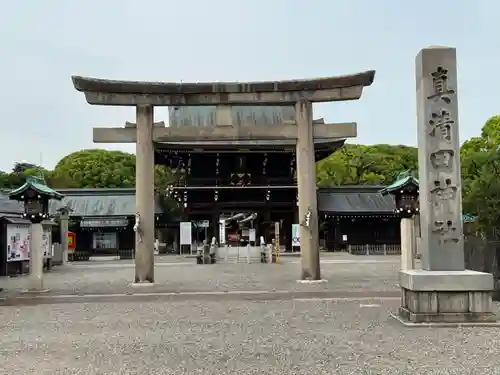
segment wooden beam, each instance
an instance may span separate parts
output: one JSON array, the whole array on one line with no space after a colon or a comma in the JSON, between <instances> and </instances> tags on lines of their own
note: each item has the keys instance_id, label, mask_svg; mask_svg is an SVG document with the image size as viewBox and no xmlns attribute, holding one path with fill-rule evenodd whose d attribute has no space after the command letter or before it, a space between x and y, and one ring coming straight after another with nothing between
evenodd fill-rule
<instances>
[{"instance_id":1,"label":"wooden beam","mask_svg":"<svg viewBox=\"0 0 500 375\"><path fill-rule=\"evenodd\" d=\"M268 206L275 207L285 207L283 208L293 207L295 204L292 202L279 202L257 201L237 201L239 202L231 201L232 202L217 201L221 208L221 210L227 207L235 207L239 208L244 207L264 207ZM192 202L191 205L188 200L188 207L190 204L193 209L196 208L213 207L214 202L195 202L197 203Z\"/></svg>"},{"instance_id":2,"label":"wooden beam","mask_svg":"<svg viewBox=\"0 0 500 375\"><path fill-rule=\"evenodd\" d=\"M154 128L154 141L159 142L183 142L212 141L216 140L229 142L234 141L262 139L267 140L297 140L297 129L295 125L282 125L280 126L247 126L239 127L227 126L205 127L184 127L180 128L162 127L158 126ZM136 127L126 127L124 128L93 128L93 139L95 143L136 143ZM335 123L329 124L313 123L314 137L318 139L327 139L357 137L357 128L356 123Z\"/></svg>"}]
</instances>

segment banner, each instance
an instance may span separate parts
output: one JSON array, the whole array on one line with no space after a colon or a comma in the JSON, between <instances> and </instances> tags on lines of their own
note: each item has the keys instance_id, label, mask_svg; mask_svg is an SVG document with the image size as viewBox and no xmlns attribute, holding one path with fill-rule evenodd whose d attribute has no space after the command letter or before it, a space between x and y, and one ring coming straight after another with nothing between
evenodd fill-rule
<instances>
[{"instance_id":1,"label":"banner","mask_svg":"<svg viewBox=\"0 0 500 375\"><path fill-rule=\"evenodd\" d=\"M6 228L6 236L7 258L7 262L16 261L22 261L29 260L30 252L30 246L29 242L30 232L30 226L21 224L8 224Z\"/></svg>"},{"instance_id":2,"label":"banner","mask_svg":"<svg viewBox=\"0 0 500 375\"><path fill-rule=\"evenodd\" d=\"M256 230L254 229L250 229L249 232L249 241L251 242L255 242L256 240Z\"/></svg>"},{"instance_id":3,"label":"banner","mask_svg":"<svg viewBox=\"0 0 500 375\"><path fill-rule=\"evenodd\" d=\"M191 222L181 222L180 225L180 245L191 245L192 243L192 231L191 233L192 227Z\"/></svg>"},{"instance_id":4,"label":"banner","mask_svg":"<svg viewBox=\"0 0 500 375\"><path fill-rule=\"evenodd\" d=\"M300 225L298 224L292 224L292 247L300 247Z\"/></svg>"},{"instance_id":5,"label":"banner","mask_svg":"<svg viewBox=\"0 0 500 375\"><path fill-rule=\"evenodd\" d=\"M68 253L74 253L76 246L76 234L73 232L68 231L67 233L68 239Z\"/></svg>"},{"instance_id":6,"label":"banner","mask_svg":"<svg viewBox=\"0 0 500 375\"><path fill-rule=\"evenodd\" d=\"M53 252L51 236L51 229L45 229L43 230L42 239L42 247L43 257L44 259L53 257Z\"/></svg>"},{"instance_id":7,"label":"banner","mask_svg":"<svg viewBox=\"0 0 500 375\"><path fill-rule=\"evenodd\" d=\"M222 245L226 243L226 233L225 220L220 220L219 223L219 243Z\"/></svg>"}]
</instances>

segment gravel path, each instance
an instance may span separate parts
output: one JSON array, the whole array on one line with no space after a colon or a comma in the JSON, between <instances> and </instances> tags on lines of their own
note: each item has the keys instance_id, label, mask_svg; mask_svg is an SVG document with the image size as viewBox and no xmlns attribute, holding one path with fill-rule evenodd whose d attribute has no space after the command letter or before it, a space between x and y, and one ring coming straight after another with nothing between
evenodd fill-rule
<instances>
[{"instance_id":1,"label":"gravel path","mask_svg":"<svg viewBox=\"0 0 500 375\"><path fill-rule=\"evenodd\" d=\"M289 258L280 265L243 264L235 265L194 265L181 259L156 265L156 285L140 290L128 286L134 275L134 267L114 265L60 267L45 276L46 285L51 291L43 304L37 297L23 296L27 304L5 303L0 308L0 374L146 374L336 374L500 374L500 328L406 328L389 317L389 313L397 311L399 300L382 296L398 295L397 278L399 259L387 257L376 259L332 257L322 263L322 273L329 283L314 285L296 284L300 269L297 259ZM8 287L7 296L12 295L11 301L20 301L16 288L23 288L24 278L1 279ZM180 292L175 298L156 299L146 294ZM120 298L102 299L103 294L120 294ZM56 297L64 294L85 295L68 298ZM92 300L90 294L101 294L97 300ZM304 299L317 296L323 300Z\"/></svg>"},{"instance_id":2,"label":"gravel path","mask_svg":"<svg viewBox=\"0 0 500 375\"><path fill-rule=\"evenodd\" d=\"M41 375L72 374L330 374L498 374L500 367L500 347L499 330L492 328L431 329L423 328L406 328L388 317L388 313L397 309L398 301L193 301L165 303L79 304L0 307L0 327L2 338L0 348L1 374Z\"/></svg>"},{"instance_id":3,"label":"gravel path","mask_svg":"<svg viewBox=\"0 0 500 375\"><path fill-rule=\"evenodd\" d=\"M396 291L399 265L398 261L393 262L382 259L377 263L322 263L322 277L329 280L327 284L307 285L297 283L300 273L299 259L290 258L282 264L230 264L196 265L193 259L191 264L164 264L155 266L155 285L147 288L147 292L186 292L243 290L248 291L262 290L313 291ZM45 287L51 289L50 294L81 294L142 293L139 289L130 287L130 283L134 280L134 268L128 266L120 268L115 267L105 268L102 264L95 267L58 267L45 275ZM26 287L26 279L19 277L0 280L0 287L4 287L8 293L15 293Z\"/></svg>"}]
</instances>

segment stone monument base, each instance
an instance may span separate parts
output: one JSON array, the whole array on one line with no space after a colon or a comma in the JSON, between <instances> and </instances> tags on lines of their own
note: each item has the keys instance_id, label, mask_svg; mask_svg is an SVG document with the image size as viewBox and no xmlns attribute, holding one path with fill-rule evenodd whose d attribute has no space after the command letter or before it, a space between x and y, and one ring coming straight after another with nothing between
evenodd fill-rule
<instances>
[{"instance_id":1,"label":"stone monument base","mask_svg":"<svg viewBox=\"0 0 500 375\"><path fill-rule=\"evenodd\" d=\"M435 323L459 324L464 323L497 323L492 307L493 281L492 274L468 270L460 271L430 271L415 269L400 271L399 278L401 289L401 305L399 309L399 320L403 323L407 322L413 325Z\"/></svg>"}]
</instances>

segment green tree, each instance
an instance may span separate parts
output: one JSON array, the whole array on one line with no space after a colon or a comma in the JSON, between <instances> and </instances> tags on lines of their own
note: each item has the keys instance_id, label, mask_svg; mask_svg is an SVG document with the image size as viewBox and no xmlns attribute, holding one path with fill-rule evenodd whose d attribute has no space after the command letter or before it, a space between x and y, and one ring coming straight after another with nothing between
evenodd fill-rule
<instances>
[{"instance_id":1,"label":"green tree","mask_svg":"<svg viewBox=\"0 0 500 375\"><path fill-rule=\"evenodd\" d=\"M35 167L34 168L30 168L24 169L24 171L22 173L25 177L30 176L41 177L45 178L45 173L46 175L47 171L39 169Z\"/></svg>"},{"instance_id":2,"label":"green tree","mask_svg":"<svg viewBox=\"0 0 500 375\"><path fill-rule=\"evenodd\" d=\"M77 183L66 173L59 171L48 171L45 175L46 184L54 189L69 188L78 188Z\"/></svg>"},{"instance_id":3,"label":"green tree","mask_svg":"<svg viewBox=\"0 0 500 375\"><path fill-rule=\"evenodd\" d=\"M318 184L324 186L340 185L377 184L386 184L394 181L399 173L405 170L416 170L418 162L416 148L401 145L396 146L383 144L367 146L363 145L348 144L339 150L323 160L317 163L317 176Z\"/></svg>"},{"instance_id":4,"label":"green tree","mask_svg":"<svg viewBox=\"0 0 500 375\"><path fill-rule=\"evenodd\" d=\"M57 164L54 170L47 175L46 179L61 180L67 180L80 188L130 188L135 186L136 168L135 161L135 155L119 151L111 151L99 149L90 149L72 153L61 159ZM174 182L174 176L167 167L156 164L154 174L155 186L157 190L165 189Z\"/></svg>"},{"instance_id":5,"label":"green tree","mask_svg":"<svg viewBox=\"0 0 500 375\"><path fill-rule=\"evenodd\" d=\"M177 219L181 212L179 205L174 199L169 196L168 191L168 187L174 183L176 178L172 173L168 167L161 165L155 165L155 187L156 197L158 201L164 212L168 213L171 220Z\"/></svg>"},{"instance_id":6,"label":"green tree","mask_svg":"<svg viewBox=\"0 0 500 375\"><path fill-rule=\"evenodd\" d=\"M464 142L460 150L462 179L463 211L469 214L476 216L476 224L477 228L485 232L489 232L492 228L498 227L500 221L500 116L496 115L487 120L482 129L480 137L474 137Z\"/></svg>"},{"instance_id":7,"label":"green tree","mask_svg":"<svg viewBox=\"0 0 500 375\"><path fill-rule=\"evenodd\" d=\"M465 181L463 201L463 208L465 212L476 216L476 226L485 232L489 232L493 228L498 228L500 221L500 150L491 150L482 155L483 161L482 165L478 164L477 175L472 179L470 178Z\"/></svg>"},{"instance_id":8,"label":"green tree","mask_svg":"<svg viewBox=\"0 0 500 375\"><path fill-rule=\"evenodd\" d=\"M46 178L50 186L55 187L102 188L128 188L135 187L136 167L136 160L135 155L119 151L111 151L99 149L90 149L72 153L61 159L57 164L55 168ZM166 166L156 165L154 172L154 181L156 197L165 211L173 212L179 205L167 195L167 187L175 182L175 177Z\"/></svg>"},{"instance_id":9,"label":"green tree","mask_svg":"<svg viewBox=\"0 0 500 375\"><path fill-rule=\"evenodd\" d=\"M111 151L99 149L90 149L75 152L68 155L61 159L57 164L54 170L54 176L63 176L72 180L78 188L121 188L134 187L135 183L135 156L121 151Z\"/></svg>"},{"instance_id":10,"label":"green tree","mask_svg":"<svg viewBox=\"0 0 500 375\"><path fill-rule=\"evenodd\" d=\"M30 163L26 162L16 162L14 165L12 172L13 173L22 174L27 170L43 170L45 169L35 164Z\"/></svg>"},{"instance_id":11,"label":"green tree","mask_svg":"<svg viewBox=\"0 0 500 375\"><path fill-rule=\"evenodd\" d=\"M14 189L21 186L24 182L24 178L21 174L13 173L9 173L0 171L0 189L4 189L9 190Z\"/></svg>"},{"instance_id":12,"label":"green tree","mask_svg":"<svg viewBox=\"0 0 500 375\"><path fill-rule=\"evenodd\" d=\"M500 116L497 115L492 117L486 122L481 131L481 135L478 137L474 137L464 142L460 150L462 173L462 178L468 182L477 178L483 165L488 161L492 151L496 151L500 144Z\"/></svg>"}]
</instances>

